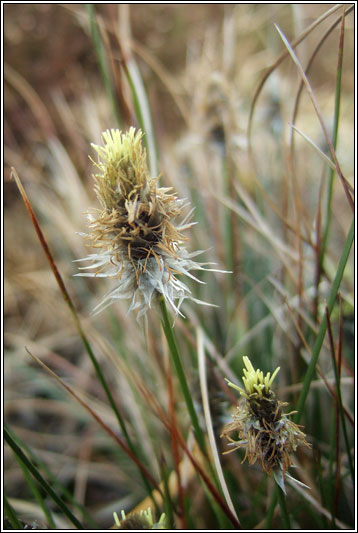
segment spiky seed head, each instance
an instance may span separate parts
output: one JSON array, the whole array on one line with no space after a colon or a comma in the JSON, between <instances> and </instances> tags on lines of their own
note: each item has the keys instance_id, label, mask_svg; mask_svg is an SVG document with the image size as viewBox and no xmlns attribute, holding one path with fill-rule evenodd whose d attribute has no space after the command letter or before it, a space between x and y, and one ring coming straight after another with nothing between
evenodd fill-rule
<instances>
[{"instance_id":1,"label":"spiky seed head","mask_svg":"<svg viewBox=\"0 0 358 533\"><path fill-rule=\"evenodd\" d=\"M287 404L278 400L271 386L273 381L279 370L279 366L273 374L267 373L265 377L259 369L255 370L248 357L243 357L244 365L243 376L244 390L228 380L226 380L231 387L239 391L242 398L233 415L233 421L225 426L221 436L227 438L232 448L228 453L243 447L245 451L243 462L247 459L250 465L258 461L264 471L270 475L273 474L276 480L285 491L284 478L292 462L292 453L296 451L298 445L310 446L305 439L305 435L297 425L287 417L294 413L282 414L282 407ZM238 438L234 439L229 435L236 431Z\"/></svg>"},{"instance_id":2,"label":"spiky seed head","mask_svg":"<svg viewBox=\"0 0 358 533\"><path fill-rule=\"evenodd\" d=\"M158 187L158 178L151 178L148 173L145 150L142 145L143 132L131 128L125 134L118 130L108 130L102 134L103 145L92 145L98 156L98 161L93 162L97 170L95 176L95 191L102 209L98 209L88 214L89 224L89 232L82 235L96 252L81 260L91 262L90 266L81 268L95 272L80 272L79 276L116 278L117 286L106 294L94 311L99 312L118 299L131 298L129 310L138 309L138 318L151 307L152 300L161 294L177 313L186 297L200 304L206 303L193 298L189 289L180 278L184 276L200 281L190 272L194 270L215 270L206 268L206 264L194 262L192 258L202 252L188 252L183 245L185 239L183 232L194 224L190 222L191 210L184 218L181 211L189 205L176 197L171 188Z\"/></svg>"}]
</instances>

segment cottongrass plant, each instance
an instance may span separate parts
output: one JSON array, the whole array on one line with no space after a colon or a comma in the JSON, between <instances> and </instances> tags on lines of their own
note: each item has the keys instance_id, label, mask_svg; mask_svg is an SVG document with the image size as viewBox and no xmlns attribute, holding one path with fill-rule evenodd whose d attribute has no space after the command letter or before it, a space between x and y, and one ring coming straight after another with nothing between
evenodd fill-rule
<instances>
[{"instance_id":1,"label":"cottongrass plant","mask_svg":"<svg viewBox=\"0 0 358 533\"><path fill-rule=\"evenodd\" d=\"M80 268L95 272L81 272L76 276L115 278L116 286L107 293L93 311L98 313L119 299L131 299L129 311L138 310L138 318L147 312L158 295L162 295L175 311L182 315L180 308L186 298L200 304L206 304L193 297L189 288L179 277L186 276L202 284L190 271L197 270L218 270L206 268L207 263L198 263L192 259L203 251L188 252L182 244L185 239L182 233L196 223L190 221L193 209L182 218L182 211L189 206L183 199L179 199L169 187L158 187L158 177L150 178L146 162L146 152L142 145L143 132L132 127L125 133L115 129L103 132L103 146L92 145L98 155L98 162L93 162L99 171L95 174L95 191L102 208L88 214L89 226L89 233L81 233L90 246L98 251L78 261L91 261L91 265Z\"/></svg>"},{"instance_id":2,"label":"cottongrass plant","mask_svg":"<svg viewBox=\"0 0 358 533\"><path fill-rule=\"evenodd\" d=\"M173 26L159 21L199 20L187 10L124 5L91 7L89 18L83 5L65 11L65 20L83 43L90 26L98 29L94 43L110 90L105 95L87 42L91 68L83 70L82 61L74 61L63 83L70 82L70 93L58 86L48 106L34 68L20 66L21 50L42 31L26 32L15 6L6 6L13 14L6 32L11 69L6 68L7 108L5 158L9 168L15 164L29 197L19 187L54 276L49 276L11 182L6 182L6 261L5 298L6 338L5 512L10 530L36 522L53 529L101 529L129 526L135 516L147 529L165 526L180 529L291 529L348 529L354 527L354 352L348 329L353 321L353 270L349 260L354 234L353 217L340 183L347 185L333 162L322 156L321 116L304 95L315 68L314 93L328 127L334 123L332 142L346 180L351 180L352 94L347 78L352 59L352 6L275 6L275 14L264 5L210 6L224 16L222 26L215 15L215 29L195 24L195 44L170 39L167 46L147 46L143 16L159 45ZM89 212L89 227L82 240L77 233L89 204L88 140L110 127L123 129L107 130L94 150L95 184L100 207ZM224 375L237 384L243 353L251 353L252 367L246 359L240 402L228 426L229 404L236 405L235 390L225 386ZM64 7L56 4L44 12L34 4L27 6L35 25L45 17L58 20L59 36L68 28L60 25ZM210 261L229 267L235 275L215 276L195 260L198 249L210 249ZM151 78L148 99L134 67L138 57L160 76ZM161 172L169 177L173 190L160 187L156 169L148 172L144 145L151 170L155 160L149 146L157 145ZM294 96L295 79L288 63L302 61L303 89ZM124 314L125 305L113 305L92 321L84 310L96 306L94 314L124 298L133 314ZM257 368L276 368L279 364L283 375L279 389L273 389L275 375L263 375ZM282 39L282 53L278 56L278 41L272 40L275 20L291 40ZM182 71L165 62L187 49L186 65ZM84 258L84 277L74 278L73 259ZM296 129L288 146L288 123L297 124L306 137L298 138ZM196 306L196 297L221 305L217 309ZM290 478L292 466L311 491ZM285 413L283 398L298 411L292 416ZM190 208L182 197L195 207L196 228L192 228ZM161 324L155 311L157 299L162 313ZM105 281L114 284L103 298ZM141 332L148 311L147 336ZM312 20L301 35L294 31ZM188 316L173 323L171 314ZM127 36L132 19L135 37ZM278 81L272 92L267 78ZM196 274L207 286L195 283ZM194 241L185 241L190 229Z\"/></svg>"}]
</instances>

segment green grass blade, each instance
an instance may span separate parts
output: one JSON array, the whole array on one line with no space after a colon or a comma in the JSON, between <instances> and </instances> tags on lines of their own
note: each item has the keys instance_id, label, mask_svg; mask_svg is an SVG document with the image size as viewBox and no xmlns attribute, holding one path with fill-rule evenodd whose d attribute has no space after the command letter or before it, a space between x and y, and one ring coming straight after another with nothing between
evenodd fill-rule
<instances>
[{"instance_id":1,"label":"green grass blade","mask_svg":"<svg viewBox=\"0 0 358 533\"><path fill-rule=\"evenodd\" d=\"M15 511L9 502L5 494L3 495L4 507L4 516L7 517L13 529L17 530L17 529L21 530L23 529L23 525L21 523L18 519Z\"/></svg>"},{"instance_id":2,"label":"green grass blade","mask_svg":"<svg viewBox=\"0 0 358 533\"><path fill-rule=\"evenodd\" d=\"M29 486L31 491L42 510L47 521L51 529L57 529L51 513L35 483L34 482L27 469L27 468L20 459L16 455L16 460L17 460L23 472L23 474Z\"/></svg>"},{"instance_id":3,"label":"green grass blade","mask_svg":"<svg viewBox=\"0 0 358 533\"><path fill-rule=\"evenodd\" d=\"M294 416L295 423L298 423L303 413L305 404L309 391L310 386L315 373L315 369L320 353L327 329L327 324L326 317L323 317L312 351L311 359L306 372L302 388L296 408L297 412ZM346 265L354 239L354 221L353 221L350 228L338 266L335 278L333 282L327 306L329 314L332 312L343 276Z\"/></svg>"},{"instance_id":4,"label":"green grass blade","mask_svg":"<svg viewBox=\"0 0 358 533\"><path fill-rule=\"evenodd\" d=\"M338 60L336 80L335 99L333 127L333 133L332 144L335 152L337 148L338 132L340 111L341 95L342 65L343 61L344 27L345 16L343 12L338 55ZM328 189L325 224L321 246L320 264L322 267L327 246L330 228L332 211L333 188L335 169L330 168Z\"/></svg>"},{"instance_id":5,"label":"green grass blade","mask_svg":"<svg viewBox=\"0 0 358 533\"><path fill-rule=\"evenodd\" d=\"M71 522L75 525L77 529L85 529L81 523L73 514L62 499L61 500L48 483L42 476L39 472L37 468L32 464L11 436L6 426L4 428L4 436L5 440L8 444L12 450L14 454L23 464L32 475L39 483L43 489L52 499L63 512Z\"/></svg>"},{"instance_id":6,"label":"green grass blade","mask_svg":"<svg viewBox=\"0 0 358 533\"><path fill-rule=\"evenodd\" d=\"M84 519L94 528L98 528L98 525L89 514L85 508L75 500L73 496L68 489L61 484L56 476L52 473L44 462L9 428L7 429L13 439L26 453L29 456L30 460L38 466L38 469L45 473L46 477L50 480L52 486L56 488L57 492L65 497L65 499L70 501L70 503L80 511Z\"/></svg>"},{"instance_id":7,"label":"green grass blade","mask_svg":"<svg viewBox=\"0 0 358 533\"><path fill-rule=\"evenodd\" d=\"M349 468L353 484L354 484L354 472L353 461L350 449L348 436L343 405L341 390L340 379L338 371L336 359L332 351L332 359L335 378L336 384L336 390L338 406L340 416L342 425L342 429L345 442ZM326 321L328 325L329 329L330 336L332 336L332 333L330 329L329 316L328 310L326 306Z\"/></svg>"},{"instance_id":8,"label":"green grass blade","mask_svg":"<svg viewBox=\"0 0 358 533\"><path fill-rule=\"evenodd\" d=\"M164 298L160 297L160 303L162 314L162 322L163 330L167 339L170 352L177 374L187 407L193 426L195 435L198 443L205 456L206 456L206 450L204 438L194 406L183 368L172 325L170 324L169 317Z\"/></svg>"},{"instance_id":9,"label":"green grass blade","mask_svg":"<svg viewBox=\"0 0 358 533\"><path fill-rule=\"evenodd\" d=\"M280 490L276 483L275 482L274 491L271 498L270 504L267 510L265 523L264 528L265 529L271 529L271 524L278 498L278 491Z\"/></svg>"},{"instance_id":10,"label":"green grass blade","mask_svg":"<svg viewBox=\"0 0 358 533\"><path fill-rule=\"evenodd\" d=\"M277 487L277 494L280 507L281 511L282 522L283 522L284 529L288 530L292 529L288 512L286 504L286 497L284 493L280 487Z\"/></svg>"}]
</instances>

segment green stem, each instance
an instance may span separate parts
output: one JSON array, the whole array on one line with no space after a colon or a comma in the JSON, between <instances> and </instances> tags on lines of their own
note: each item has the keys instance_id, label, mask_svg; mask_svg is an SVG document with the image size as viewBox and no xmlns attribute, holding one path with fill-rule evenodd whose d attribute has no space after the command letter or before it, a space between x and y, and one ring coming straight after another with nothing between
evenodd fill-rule
<instances>
[{"instance_id":1,"label":"green stem","mask_svg":"<svg viewBox=\"0 0 358 533\"><path fill-rule=\"evenodd\" d=\"M343 405L341 390L339 373L338 372L337 364L334 353L332 353L333 366L334 370L336 385L336 389L338 405L341 421L343 433L347 454L348 460L348 464L353 484L354 486L354 472L353 461L350 449L349 442Z\"/></svg>"},{"instance_id":2,"label":"green stem","mask_svg":"<svg viewBox=\"0 0 358 533\"><path fill-rule=\"evenodd\" d=\"M335 98L333 133L332 144L335 151L337 147L339 121L340 112L341 90L342 69L343 57L344 17L343 15L338 54L338 59L336 83ZM330 167L329 176L329 180L326 213L325 226L321 246L320 263L321 267L323 266L324 258L326 250L331 220L331 211L333 192L334 175L335 171Z\"/></svg>"},{"instance_id":3,"label":"green stem","mask_svg":"<svg viewBox=\"0 0 358 533\"><path fill-rule=\"evenodd\" d=\"M3 498L4 504L4 514L8 519L14 530L21 530L23 529L23 525L21 523L18 519L16 513L10 503L9 503L7 498L5 494L4 494Z\"/></svg>"},{"instance_id":4,"label":"green stem","mask_svg":"<svg viewBox=\"0 0 358 533\"><path fill-rule=\"evenodd\" d=\"M206 449L203 435L194 406L183 368L173 329L170 323L168 313L165 302L164 297L160 297L160 305L162 313L162 326L169 346L169 350L172 358L187 407L194 429L195 435L200 448L206 457Z\"/></svg>"},{"instance_id":5,"label":"green stem","mask_svg":"<svg viewBox=\"0 0 358 533\"><path fill-rule=\"evenodd\" d=\"M5 440L11 448L16 457L24 464L27 469L40 484L45 492L49 495L52 499L63 512L76 527L78 529L82 530L84 528L80 521L75 517L61 498L56 494L48 483L41 475L36 468L28 459L13 439L10 434L6 426L4 428L4 436Z\"/></svg>"},{"instance_id":6,"label":"green stem","mask_svg":"<svg viewBox=\"0 0 358 533\"><path fill-rule=\"evenodd\" d=\"M16 456L18 462L26 480L35 498L42 510L46 518L48 524L51 529L57 529L54 521L50 510L46 504L36 484L29 473L26 467L20 459Z\"/></svg>"},{"instance_id":7,"label":"green stem","mask_svg":"<svg viewBox=\"0 0 358 533\"><path fill-rule=\"evenodd\" d=\"M275 483L274 491L272 495L271 501L269 506L267 510L265 523L264 528L265 529L271 529L271 524L275 508L277 503L279 487Z\"/></svg>"},{"instance_id":8,"label":"green stem","mask_svg":"<svg viewBox=\"0 0 358 533\"><path fill-rule=\"evenodd\" d=\"M306 372L302 388L297 405L297 412L294 418L295 423L298 423L304 411L305 402L309 393L309 389L315 373L315 369L320 353L327 329L327 323L326 318L324 315L312 351L311 359ZM332 286L327 306L330 315L332 312L343 276L346 265L354 239L354 221L353 219L343 250Z\"/></svg>"},{"instance_id":9,"label":"green stem","mask_svg":"<svg viewBox=\"0 0 358 533\"><path fill-rule=\"evenodd\" d=\"M29 460L37 465L38 469L44 472L50 483L65 500L69 502L72 506L77 508L81 513L83 517L87 524L91 526L92 529L98 529L98 525L89 514L83 506L76 501L70 491L61 484L58 478L50 471L45 463L11 430L8 427L7 430L10 434L13 439L26 453L29 457Z\"/></svg>"},{"instance_id":10,"label":"green stem","mask_svg":"<svg viewBox=\"0 0 358 533\"><path fill-rule=\"evenodd\" d=\"M286 504L286 498L284 493L281 488L277 486L277 495L281 511L281 516L283 523L284 527L287 531L292 529L288 512Z\"/></svg>"}]
</instances>

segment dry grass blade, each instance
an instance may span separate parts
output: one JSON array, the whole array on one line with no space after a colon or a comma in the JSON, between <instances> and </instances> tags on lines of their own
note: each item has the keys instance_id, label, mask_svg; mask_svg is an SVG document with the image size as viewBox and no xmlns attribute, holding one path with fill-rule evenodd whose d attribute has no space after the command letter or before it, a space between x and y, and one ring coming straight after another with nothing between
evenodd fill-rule
<instances>
[{"instance_id":1,"label":"dry grass blade","mask_svg":"<svg viewBox=\"0 0 358 533\"><path fill-rule=\"evenodd\" d=\"M304 83L313 105L318 119L320 123L323 133L331 154L331 156L335 164L335 169L341 181L349 204L354 213L354 201L351 196L348 183L346 179L343 175L333 146L325 124L316 98L305 72L292 47L280 28L275 24L276 29L279 33L293 60L296 65Z\"/></svg>"},{"instance_id":2,"label":"dry grass blade","mask_svg":"<svg viewBox=\"0 0 358 533\"><path fill-rule=\"evenodd\" d=\"M137 385L147 402L152 408L155 413L170 433L172 432L175 438L189 459L195 470L201 477L214 498L227 517L236 528L242 529L238 521L206 473L199 461L189 449L183 437L179 431L177 425L173 426L171 421L168 416L161 407L152 393L140 383L137 380ZM203 454L199 452L200 461L202 460Z\"/></svg>"},{"instance_id":3,"label":"dry grass blade","mask_svg":"<svg viewBox=\"0 0 358 533\"><path fill-rule=\"evenodd\" d=\"M269 67L256 90L251 103L248 125L247 135L249 143L249 149L251 153L251 141L250 143L253 117L256 104L258 98L264 85L269 77L289 54L287 51L284 51L275 62L271 67ZM342 3L334 6L317 19L296 39L292 42L292 46L294 47L301 43L309 34L327 18L332 14L342 7Z\"/></svg>"},{"instance_id":4,"label":"dry grass blade","mask_svg":"<svg viewBox=\"0 0 358 533\"><path fill-rule=\"evenodd\" d=\"M38 95L24 78L20 75L9 65L5 64L4 73L5 80L14 87L24 99L35 116L42 130L44 138L52 138L54 135L54 126L42 101Z\"/></svg>"},{"instance_id":5,"label":"dry grass blade","mask_svg":"<svg viewBox=\"0 0 358 533\"><path fill-rule=\"evenodd\" d=\"M317 145L317 144L304 133L294 125L292 123L291 126L292 130L297 132L298 134L302 136L303 139L314 148L314 149L323 160L331 169L336 170L336 166L335 165L332 161ZM350 190L353 190L348 182L347 183L350 188Z\"/></svg>"},{"instance_id":6,"label":"dry grass blade","mask_svg":"<svg viewBox=\"0 0 358 533\"><path fill-rule=\"evenodd\" d=\"M65 300L69 307L77 323L78 323L78 318L74 306L65 286L62 278L54 261L46 240L39 225L27 195L24 189L20 179L15 169L12 166L11 171L11 175L15 180L24 202L41 244L57 282Z\"/></svg>"},{"instance_id":7,"label":"dry grass blade","mask_svg":"<svg viewBox=\"0 0 358 533\"><path fill-rule=\"evenodd\" d=\"M354 6L352 6L345 12L344 16L337 18L334 22L325 33L319 42L311 56L309 61L305 70L306 76L311 68L313 64L314 60L322 46L325 42L328 37L341 20L343 24L344 17L350 13L354 8ZM298 90L292 115L292 124L294 124L298 113L300 99L304 85L304 82L301 80L300 86ZM293 140L294 138L292 134L290 143L291 147L291 152L293 147ZM330 161L331 165L332 163L331 159Z\"/></svg>"},{"instance_id":8,"label":"dry grass blade","mask_svg":"<svg viewBox=\"0 0 358 533\"><path fill-rule=\"evenodd\" d=\"M148 471L144 465L140 462L136 456L118 436L95 412L90 406L75 393L73 389L64 383L62 379L57 376L51 369L36 356L26 349L29 355L53 377L71 396L87 410L94 420L96 420L101 427L110 435L138 467L147 479L156 490L160 490L157 483Z\"/></svg>"},{"instance_id":9,"label":"dry grass blade","mask_svg":"<svg viewBox=\"0 0 358 533\"><path fill-rule=\"evenodd\" d=\"M172 97L174 102L181 114L186 125L190 125L190 114L186 105L178 91L177 81L168 73L155 57L137 41L131 40L130 45L134 52L145 61L148 65L156 74L163 84L168 90Z\"/></svg>"}]
</instances>

